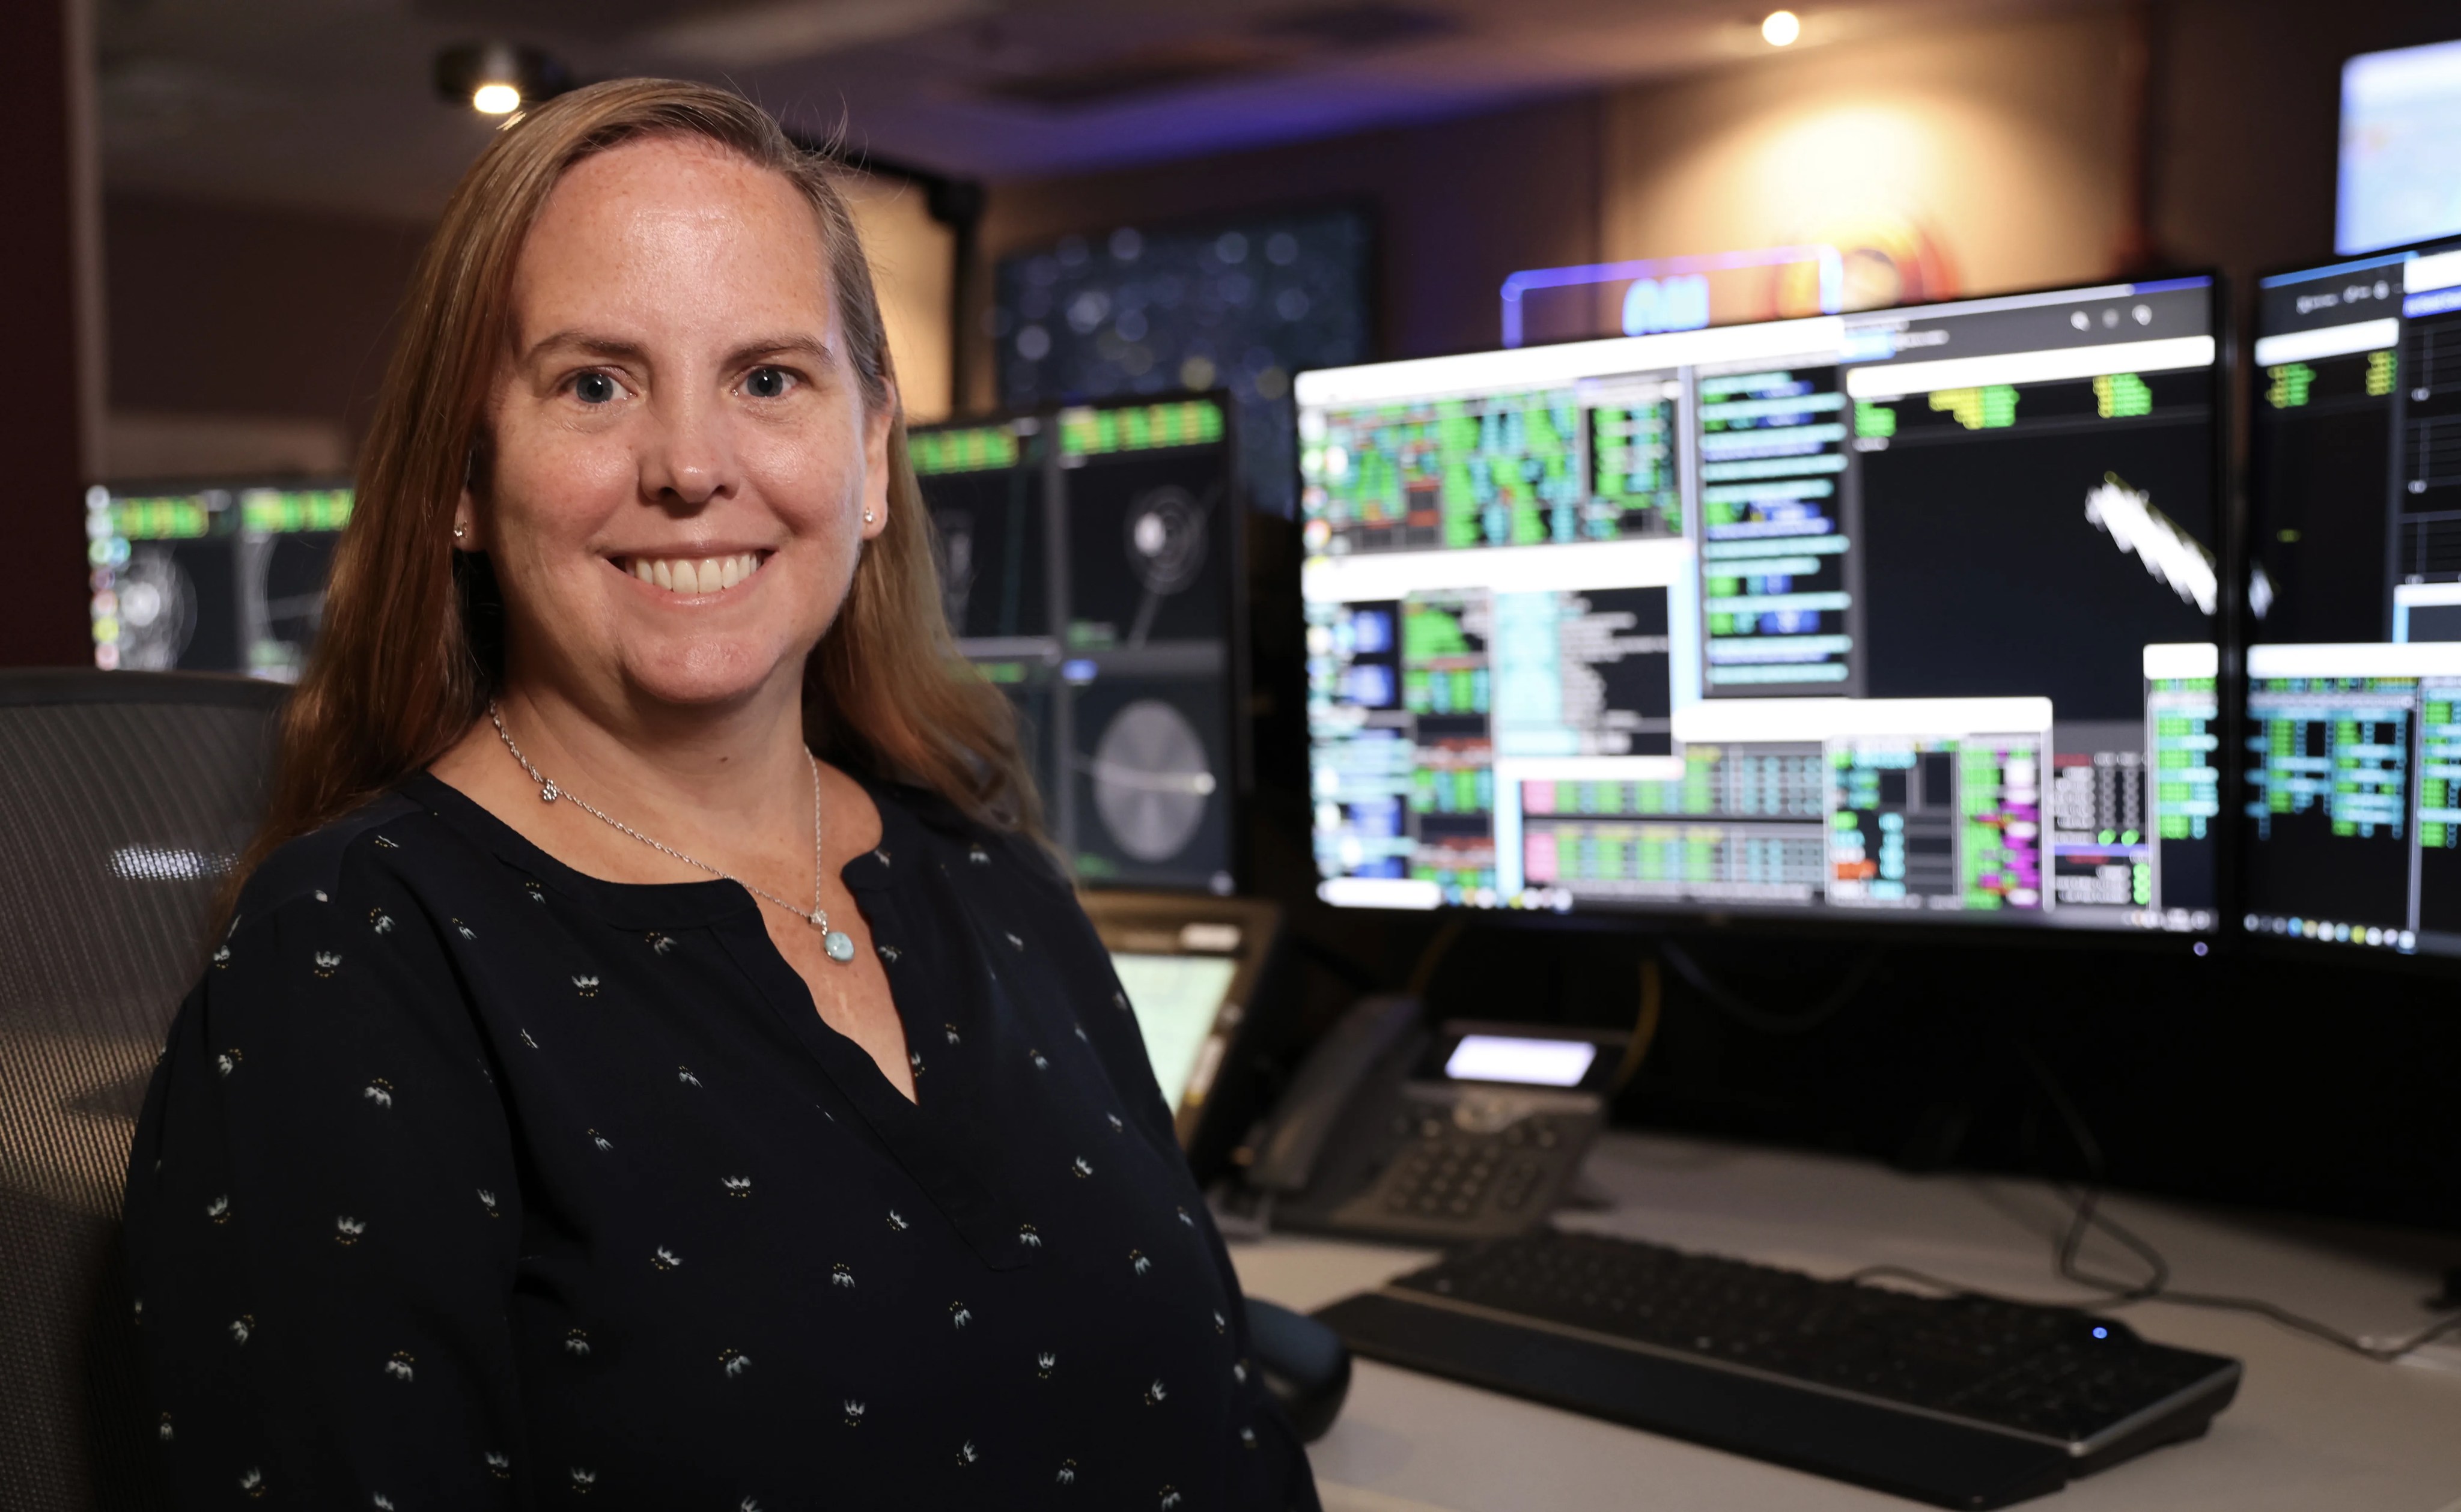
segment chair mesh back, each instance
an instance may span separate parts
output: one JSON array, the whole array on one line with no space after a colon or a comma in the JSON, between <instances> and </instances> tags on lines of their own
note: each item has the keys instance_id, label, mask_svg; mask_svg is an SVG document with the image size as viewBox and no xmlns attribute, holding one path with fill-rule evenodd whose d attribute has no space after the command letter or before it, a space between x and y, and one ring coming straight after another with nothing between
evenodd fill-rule
<instances>
[{"instance_id":1,"label":"chair mesh back","mask_svg":"<svg viewBox=\"0 0 2461 1512\"><path fill-rule=\"evenodd\" d=\"M121 1193L134 1120L175 1008L201 971L211 900L263 807L279 688L233 679L135 673L0 673L0 1507L43 1512L155 1506L154 1464L119 1242Z\"/></svg>"}]
</instances>

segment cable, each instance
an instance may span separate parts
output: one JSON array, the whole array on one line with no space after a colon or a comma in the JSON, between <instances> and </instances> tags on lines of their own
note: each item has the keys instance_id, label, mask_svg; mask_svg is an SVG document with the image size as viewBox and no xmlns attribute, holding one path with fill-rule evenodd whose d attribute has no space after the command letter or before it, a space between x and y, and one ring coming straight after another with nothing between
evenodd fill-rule
<instances>
[{"instance_id":1,"label":"cable","mask_svg":"<svg viewBox=\"0 0 2461 1512\"><path fill-rule=\"evenodd\" d=\"M1749 1030L1771 1035L1799 1035L1819 1028L1848 1006L1883 961L1883 952L1877 948L1868 950L1828 996L1802 1013L1780 1013L1759 1007L1710 977L1686 950L1671 941L1660 941L1658 953L1712 1006Z\"/></svg>"},{"instance_id":2,"label":"cable","mask_svg":"<svg viewBox=\"0 0 2461 1512\"><path fill-rule=\"evenodd\" d=\"M2455 1311L2407 1337L2383 1344L2371 1344L2366 1338L2348 1334L2262 1300L2165 1290L2158 1300L2185 1306L2250 1312L2292 1330L2305 1333L2375 1361L2388 1364L2443 1335L2461 1329L2461 1311Z\"/></svg>"},{"instance_id":3,"label":"cable","mask_svg":"<svg viewBox=\"0 0 2461 1512\"><path fill-rule=\"evenodd\" d=\"M1423 1001L1438 969L1466 929L1465 922L1457 916L1445 921L1422 951L1404 989L1405 994Z\"/></svg>"},{"instance_id":4,"label":"cable","mask_svg":"<svg viewBox=\"0 0 2461 1512\"><path fill-rule=\"evenodd\" d=\"M1852 1284L1887 1275L1951 1292L2028 1306L2068 1307L2085 1311L2113 1310L2148 1301L2249 1313L2375 1361L2388 1364L2444 1335L2461 1330L2461 1309L2404 1337L2381 1344L2343 1331L2262 1299L2174 1290L2170 1288L2171 1265L2155 1246L2100 1210L2104 1169L2101 1146L2055 1076L2028 1046L2017 1046L2087 1164L2089 1182L2074 1196L2071 1221L2054 1246L2054 1270L2062 1279L2108 1294L2102 1299L2082 1303L2015 1298L1972 1288L1908 1267L1885 1264L1863 1267L1844 1279ZM2077 1263L2086 1233L2097 1227L2147 1263L2148 1280L2132 1284L2090 1274Z\"/></svg>"},{"instance_id":5,"label":"cable","mask_svg":"<svg viewBox=\"0 0 2461 1512\"><path fill-rule=\"evenodd\" d=\"M2028 1307L2066 1308L2088 1312L2112 1310L2149 1300L2215 1310L2245 1311L2380 1363L2390 1363L2438 1338L2461 1330L2461 1310L2456 1310L2408 1336L2380 1345L2365 1337L2348 1334L2261 1299L2242 1298L2174 1290L2168 1288L2143 1295L2121 1295L2083 1302L2062 1299L2022 1298L1977 1288L1894 1263L1864 1267L1842 1279L1852 1285L1886 1276L1910 1281L1949 1294L1974 1296Z\"/></svg>"},{"instance_id":6,"label":"cable","mask_svg":"<svg viewBox=\"0 0 2461 1512\"><path fill-rule=\"evenodd\" d=\"M1338 949L1295 930L1285 937L1294 948L1361 991L1374 991L1381 987L1383 979L1380 973Z\"/></svg>"},{"instance_id":7,"label":"cable","mask_svg":"<svg viewBox=\"0 0 2461 1512\"><path fill-rule=\"evenodd\" d=\"M1619 1094L1637 1073L1657 1034L1662 1012L1662 976L1656 959L1643 958L1639 965L1640 984L1639 1004L1634 1027L1623 1056L1615 1075L1613 1089Z\"/></svg>"},{"instance_id":8,"label":"cable","mask_svg":"<svg viewBox=\"0 0 2461 1512\"><path fill-rule=\"evenodd\" d=\"M2018 1051L2063 1122L2086 1167L2087 1183L2075 1202L2072 1220L2055 1249L2055 1272L2071 1283L2112 1293L2120 1305L2156 1295L2169 1284L2170 1267L2157 1249L2099 1211L2107 1167L2100 1143L2056 1077L2030 1047L2019 1042ZM2088 1273L2077 1263L2086 1235L2096 1225L2146 1263L2149 1278L2133 1286Z\"/></svg>"}]
</instances>

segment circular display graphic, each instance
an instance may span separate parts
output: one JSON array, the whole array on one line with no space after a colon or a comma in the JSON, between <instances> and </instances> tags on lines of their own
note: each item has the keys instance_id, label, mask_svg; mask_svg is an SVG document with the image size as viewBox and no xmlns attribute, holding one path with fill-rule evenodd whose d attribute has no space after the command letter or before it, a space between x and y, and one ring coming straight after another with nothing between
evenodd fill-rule
<instances>
[{"instance_id":1,"label":"circular display graphic","mask_svg":"<svg viewBox=\"0 0 2461 1512\"><path fill-rule=\"evenodd\" d=\"M198 617L195 589L167 548L139 549L118 575L119 668L138 671L166 671L175 670L193 634Z\"/></svg>"},{"instance_id":2,"label":"circular display graphic","mask_svg":"<svg viewBox=\"0 0 2461 1512\"><path fill-rule=\"evenodd\" d=\"M1176 708L1159 699L1143 699L1126 705L1105 727L1096 746L1091 766L1095 806L1107 832L1123 853L1139 862L1156 864L1172 859L1188 845L1200 825L1216 784L1199 733Z\"/></svg>"},{"instance_id":3,"label":"circular display graphic","mask_svg":"<svg viewBox=\"0 0 2461 1512\"><path fill-rule=\"evenodd\" d=\"M1128 510L1125 522L1126 550L1131 568L1145 588L1159 597L1175 593L1193 581L1204 563L1206 552L1205 512L1185 489L1166 485L1139 497Z\"/></svg>"}]
</instances>

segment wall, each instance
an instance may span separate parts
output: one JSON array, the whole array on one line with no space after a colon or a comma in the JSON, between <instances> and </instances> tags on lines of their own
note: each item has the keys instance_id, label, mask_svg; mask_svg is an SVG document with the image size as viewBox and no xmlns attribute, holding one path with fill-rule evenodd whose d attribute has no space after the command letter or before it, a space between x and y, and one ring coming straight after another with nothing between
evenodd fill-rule
<instances>
[{"instance_id":1,"label":"wall","mask_svg":"<svg viewBox=\"0 0 2461 1512\"><path fill-rule=\"evenodd\" d=\"M2113 4L1764 55L1708 72L1474 117L1123 171L995 184L985 245L988 257L1116 224L1351 198L1376 205L1382 219L1381 351L1393 357L1495 344L1497 284L1516 268L1766 246L1901 222L1927 234L1957 291L1974 293L2103 278L2114 272L2133 147L2126 138L2126 8ZM2381 0L2333 15L2329 36L2317 33L2317 12L2291 0L2164 0L2148 8L2153 42L2151 228L2157 261L2237 275L2331 253L2340 60L2351 53L2442 39L2461 31L2447 4Z\"/></svg>"},{"instance_id":2,"label":"wall","mask_svg":"<svg viewBox=\"0 0 2461 1512\"><path fill-rule=\"evenodd\" d=\"M986 264L1011 252L1045 245L1064 233L1233 214L1246 209L1346 202L1370 207L1378 234L1378 346L1382 355L1398 357L1490 347L1498 340L1498 291L1505 276L1518 269L1592 261L1597 256L1600 99L1589 95L1467 118L1102 174L995 184L983 232ZM987 336L977 390L975 404L992 402Z\"/></svg>"},{"instance_id":3,"label":"wall","mask_svg":"<svg viewBox=\"0 0 2461 1512\"><path fill-rule=\"evenodd\" d=\"M1112 173L995 184L985 240L987 258L1122 224L1346 199L1372 204L1380 215L1381 354L1402 356L1496 345L1499 284L1512 270L1614 259L1663 257L1821 240L1882 242L1902 229L1929 239L1933 278L1963 293L2097 278L2108 273L2125 197L2120 12L2100 9L1969 29L1933 30L1791 54L1771 53L1709 73L1460 119ZM989 402L988 374L974 399Z\"/></svg>"},{"instance_id":4,"label":"wall","mask_svg":"<svg viewBox=\"0 0 2461 1512\"><path fill-rule=\"evenodd\" d=\"M1850 246L1900 229L1929 236L1956 292L2001 290L2097 278L2108 273L2124 209L2126 150L2119 60L2125 33L2117 11L2095 11L1980 28L1917 32L1791 54L1772 54L1682 80L1614 91L1604 111L1602 223L1610 257L1637 259L1824 241Z\"/></svg>"},{"instance_id":5,"label":"wall","mask_svg":"<svg viewBox=\"0 0 2461 1512\"><path fill-rule=\"evenodd\" d=\"M1606 110L1601 219L1609 257L1647 257L1787 242L1866 212L1900 212L1930 225L1968 293L2099 278L2112 273L2129 177L2122 90L2126 9L2113 7L1766 57L1690 78L1613 92ZM2177 268L2219 268L2244 289L2258 272L2332 256L2341 61L2352 53L2450 39L2461 32L2451 6L2428 0L2376 0L2323 15L2297 0L2164 0L2145 7L2152 46L2151 209L2153 260Z\"/></svg>"},{"instance_id":6,"label":"wall","mask_svg":"<svg viewBox=\"0 0 2461 1512\"><path fill-rule=\"evenodd\" d=\"M112 377L97 476L108 479L159 479L250 472L347 473L370 417L392 344L396 312L432 226L424 223L116 193L105 206ZM950 235L924 211L921 192L896 181L854 178L848 195L872 259L895 360L918 419L944 415L949 406Z\"/></svg>"},{"instance_id":7,"label":"wall","mask_svg":"<svg viewBox=\"0 0 2461 1512\"><path fill-rule=\"evenodd\" d=\"M87 659L81 495L95 354L81 338L80 312L92 276L91 245L80 224L93 162L76 129L86 68L80 14L69 0L19 0L0 8L0 57L9 57L9 86L0 96L0 202L9 205L6 233L0 239L0 445L8 459L8 488L0 494L0 522L18 560L47 564L42 571L21 574L0 606L0 666L74 664Z\"/></svg>"},{"instance_id":8,"label":"wall","mask_svg":"<svg viewBox=\"0 0 2461 1512\"><path fill-rule=\"evenodd\" d=\"M368 420L389 349L393 320L429 227L417 223L119 194L107 200L105 226L110 310L110 414L104 448L104 476L155 477L234 471L325 471L346 465Z\"/></svg>"},{"instance_id":9,"label":"wall","mask_svg":"<svg viewBox=\"0 0 2461 1512\"><path fill-rule=\"evenodd\" d=\"M2101 9L1766 55L1701 75L1449 120L1121 171L995 184L982 236L985 261L1075 231L1310 202L1362 202L1379 223L1378 350L1399 357L1494 345L1500 281L1520 268L1769 245L1894 218L1927 230L1958 289L1976 293L2108 274L2125 195L2120 11ZM425 224L116 194L107 203L112 413L98 459L106 476L348 465L379 379L396 305ZM2157 75L2155 234L2172 262L2243 271L2330 252L2338 61L2344 52L2432 39L2446 23L2435 6L2385 0L2338 19L2328 47L2307 38L2314 16L2283 0L2179 0L2156 9L2163 49ZM926 216L919 192L885 179L855 185L854 203L872 254L911 414L933 418L948 405L949 233ZM991 363L978 360L974 406L990 403Z\"/></svg>"},{"instance_id":10,"label":"wall","mask_svg":"<svg viewBox=\"0 0 2461 1512\"><path fill-rule=\"evenodd\" d=\"M2376 0L2325 11L2285 0L2173 0L2163 8L2158 100L2155 233L2172 257L2244 274L2332 255L2341 61L2354 53L2451 39L2461 33L2461 14L2449 3Z\"/></svg>"},{"instance_id":11,"label":"wall","mask_svg":"<svg viewBox=\"0 0 2461 1512\"><path fill-rule=\"evenodd\" d=\"M954 238L951 229L929 217L924 189L898 179L850 174L843 181L870 264L908 419L921 423L945 418L952 410L952 304L954 277Z\"/></svg>"}]
</instances>

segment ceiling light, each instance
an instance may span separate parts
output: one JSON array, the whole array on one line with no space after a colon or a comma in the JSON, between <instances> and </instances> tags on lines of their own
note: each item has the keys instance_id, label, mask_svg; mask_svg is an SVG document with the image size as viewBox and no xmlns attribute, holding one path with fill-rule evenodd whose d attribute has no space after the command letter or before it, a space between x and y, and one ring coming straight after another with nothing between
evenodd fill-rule
<instances>
[{"instance_id":1,"label":"ceiling light","mask_svg":"<svg viewBox=\"0 0 2461 1512\"><path fill-rule=\"evenodd\" d=\"M1796 41L1801 33L1801 21L1792 11L1781 10L1769 13L1762 23L1761 32L1765 40L1774 47L1786 47Z\"/></svg>"},{"instance_id":2,"label":"ceiling light","mask_svg":"<svg viewBox=\"0 0 2461 1512\"><path fill-rule=\"evenodd\" d=\"M546 100L574 87L570 71L559 60L538 49L499 41L465 43L440 51L435 61L435 83L440 97L486 115L500 117Z\"/></svg>"}]
</instances>

